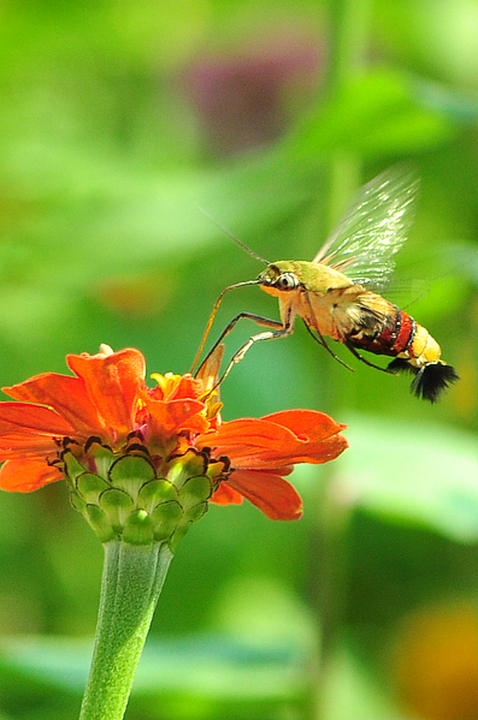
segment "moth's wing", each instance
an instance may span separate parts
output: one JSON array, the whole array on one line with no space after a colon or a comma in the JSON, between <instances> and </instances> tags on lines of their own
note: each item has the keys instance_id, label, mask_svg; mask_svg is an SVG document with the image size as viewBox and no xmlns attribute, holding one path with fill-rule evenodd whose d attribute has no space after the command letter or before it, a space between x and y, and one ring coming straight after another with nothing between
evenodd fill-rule
<instances>
[{"instance_id":1,"label":"moth's wing","mask_svg":"<svg viewBox=\"0 0 478 720\"><path fill-rule=\"evenodd\" d=\"M327 265L343 273L354 282L369 287L379 289L385 285L395 267L394 256L406 241L409 228L413 220L413 208L419 185L419 181L411 169L403 166L394 166L373 179L359 191L349 212L321 249L312 262Z\"/></svg>"},{"instance_id":2,"label":"moth's wing","mask_svg":"<svg viewBox=\"0 0 478 720\"><path fill-rule=\"evenodd\" d=\"M393 312L390 312L391 307L389 302L379 295L367 292L360 296L354 311L358 313L359 317L356 322L357 326L372 329L376 329L380 332L387 327L393 328L395 324L395 317Z\"/></svg>"}]
</instances>

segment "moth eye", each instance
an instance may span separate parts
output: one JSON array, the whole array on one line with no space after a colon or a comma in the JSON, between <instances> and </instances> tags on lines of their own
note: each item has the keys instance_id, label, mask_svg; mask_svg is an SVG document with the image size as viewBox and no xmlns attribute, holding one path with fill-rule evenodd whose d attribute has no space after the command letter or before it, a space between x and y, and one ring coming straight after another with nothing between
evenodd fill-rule
<instances>
[{"instance_id":1,"label":"moth eye","mask_svg":"<svg viewBox=\"0 0 478 720\"><path fill-rule=\"evenodd\" d=\"M276 286L279 290L283 290L285 291L295 289L298 285L298 281L296 277L293 273L284 273L276 280Z\"/></svg>"}]
</instances>

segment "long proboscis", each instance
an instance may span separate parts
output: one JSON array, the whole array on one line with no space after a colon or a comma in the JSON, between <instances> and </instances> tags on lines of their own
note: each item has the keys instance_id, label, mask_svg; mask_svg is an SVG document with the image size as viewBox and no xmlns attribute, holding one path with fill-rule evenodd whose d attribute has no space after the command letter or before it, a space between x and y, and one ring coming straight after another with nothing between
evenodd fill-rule
<instances>
[{"instance_id":1,"label":"long proboscis","mask_svg":"<svg viewBox=\"0 0 478 720\"><path fill-rule=\"evenodd\" d=\"M257 285L260 281L256 278L255 280L245 281L228 286L219 295L214 305L197 353L190 371L192 375L198 362L203 350L214 320L216 314L220 304L227 292L234 289L250 285Z\"/></svg>"}]
</instances>

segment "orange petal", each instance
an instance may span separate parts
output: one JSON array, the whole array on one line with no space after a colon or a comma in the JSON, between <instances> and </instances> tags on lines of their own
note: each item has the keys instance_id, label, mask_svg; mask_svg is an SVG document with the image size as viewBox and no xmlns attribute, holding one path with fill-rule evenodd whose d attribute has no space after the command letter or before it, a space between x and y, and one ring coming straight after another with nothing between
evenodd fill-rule
<instances>
[{"instance_id":1,"label":"orange petal","mask_svg":"<svg viewBox=\"0 0 478 720\"><path fill-rule=\"evenodd\" d=\"M51 437L43 435L34 435L28 436L18 433L0 437L0 462L6 460L23 459L41 456L46 461L47 456L53 459L57 455L59 447Z\"/></svg>"},{"instance_id":2,"label":"orange petal","mask_svg":"<svg viewBox=\"0 0 478 720\"><path fill-rule=\"evenodd\" d=\"M182 399L170 401L148 400L147 407L151 419L148 423L148 427L151 437L168 438L174 433L184 429L192 430L199 433L205 432L208 428L209 424L206 418L200 414L204 409L204 403L197 400L189 399Z\"/></svg>"},{"instance_id":3,"label":"orange petal","mask_svg":"<svg viewBox=\"0 0 478 720\"><path fill-rule=\"evenodd\" d=\"M73 429L68 430L68 434L74 433L87 436L104 431L105 424L96 406L94 406L87 394L85 383L83 379L54 373L45 373L31 378L25 382L9 387L4 387L3 391L15 399L38 403L52 407L63 417L68 421Z\"/></svg>"},{"instance_id":4,"label":"orange petal","mask_svg":"<svg viewBox=\"0 0 478 720\"><path fill-rule=\"evenodd\" d=\"M246 456L252 463L257 459L258 467L262 466L262 460L265 455L275 458L278 451L295 446L297 439L293 432L276 424L258 419L239 419L224 423L213 433L200 436L195 443L199 446L210 446L226 455L236 464L236 460L240 460Z\"/></svg>"},{"instance_id":5,"label":"orange petal","mask_svg":"<svg viewBox=\"0 0 478 720\"><path fill-rule=\"evenodd\" d=\"M49 408L22 402L0 402L0 436L15 433L27 435L36 434L45 434L51 436L66 436L70 435L74 432L74 428L62 417L56 412Z\"/></svg>"},{"instance_id":6,"label":"orange petal","mask_svg":"<svg viewBox=\"0 0 478 720\"><path fill-rule=\"evenodd\" d=\"M145 363L143 355L137 350L133 348L128 348L109 355L100 354L91 356L85 354L67 356L67 362L69 366L85 383L89 399L103 419L113 441L125 436L134 429L134 422L139 398L144 396L145 392L144 378L145 374Z\"/></svg>"},{"instance_id":7,"label":"orange petal","mask_svg":"<svg viewBox=\"0 0 478 720\"><path fill-rule=\"evenodd\" d=\"M309 463L318 464L330 461L339 456L348 446L346 438L340 434L345 425L338 424L325 414L313 411L300 410L276 413L268 417L276 422L280 421L281 427L285 421L295 427L298 442L294 450L289 457L289 461L295 463Z\"/></svg>"},{"instance_id":8,"label":"orange petal","mask_svg":"<svg viewBox=\"0 0 478 720\"><path fill-rule=\"evenodd\" d=\"M304 444L297 444L293 463L325 463L338 457L348 446L347 440L339 433L348 426L336 422L329 416L324 413L316 411L299 409L274 413L263 419L277 423L282 426L289 427Z\"/></svg>"},{"instance_id":9,"label":"orange petal","mask_svg":"<svg viewBox=\"0 0 478 720\"><path fill-rule=\"evenodd\" d=\"M221 482L217 490L213 494L210 501L215 504L221 505L236 504L242 504L244 499L243 495L237 491L232 488L229 484L225 482Z\"/></svg>"},{"instance_id":10,"label":"orange petal","mask_svg":"<svg viewBox=\"0 0 478 720\"><path fill-rule=\"evenodd\" d=\"M189 375L186 375L181 377L178 383L167 399L170 400L175 400L183 398L188 398L195 399L202 393L202 382Z\"/></svg>"},{"instance_id":11,"label":"orange petal","mask_svg":"<svg viewBox=\"0 0 478 720\"><path fill-rule=\"evenodd\" d=\"M49 483L62 479L62 475L57 468L47 465L46 460L11 460L4 463L0 470L0 488L7 491L26 492L31 492Z\"/></svg>"},{"instance_id":12,"label":"orange petal","mask_svg":"<svg viewBox=\"0 0 478 720\"><path fill-rule=\"evenodd\" d=\"M254 469L273 469L299 462L322 463L335 458L348 446L344 437L338 434L343 427L323 414L313 411L290 411L273 415L274 423L269 419L240 419L224 423L217 432L202 436L196 441L199 446L210 446L229 457L233 466ZM291 428L285 426L280 420L288 423ZM298 427L298 432L293 431Z\"/></svg>"},{"instance_id":13,"label":"orange petal","mask_svg":"<svg viewBox=\"0 0 478 720\"><path fill-rule=\"evenodd\" d=\"M276 412L263 417L262 419L274 422L293 431L297 435L305 435L310 438L321 439L325 439L347 428L344 424L337 423L327 414L317 411L301 409Z\"/></svg>"},{"instance_id":14,"label":"orange petal","mask_svg":"<svg viewBox=\"0 0 478 720\"><path fill-rule=\"evenodd\" d=\"M240 493L263 512L269 518L275 520L292 520L299 519L302 514L302 500L292 485L275 473L245 470L236 470L230 476L227 482L234 489Z\"/></svg>"}]
</instances>

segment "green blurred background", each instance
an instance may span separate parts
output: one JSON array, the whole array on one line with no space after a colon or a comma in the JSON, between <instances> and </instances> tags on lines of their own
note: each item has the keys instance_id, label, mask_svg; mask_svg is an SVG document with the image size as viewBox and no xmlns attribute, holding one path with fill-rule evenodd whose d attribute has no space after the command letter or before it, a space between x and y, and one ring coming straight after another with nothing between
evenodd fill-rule
<instances>
[{"instance_id":1,"label":"green blurred background","mask_svg":"<svg viewBox=\"0 0 478 720\"><path fill-rule=\"evenodd\" d=\"M385 376L337 352L356 368L350 373L312 342L301 325L289 340L255 346L222 388L225 420L296 407L322 409L349 426L350 450L330 466L297 469L293 479L304 498L305 516L299 523L273 523L251 506L212 509L180 544L163 593L127 715L130 720L236 719L406 720L474 720L478 718L478 531L477 372L478 298L478 1L470 0L260 0L235 3L228 0L94 0L5 0L0 7L0 381L5 386L44 371L65 372L66 353L95 352L102 341L117 349L136 345L146 356L149 372L188 372L216 297L227 284L254 278L263 267L240 250L197 208L201 206L265 258L310 260L345 209L354 189L397 161L412 161L423 182L416 222L399 262L392 294L439 340L445 358L463 378L436 407L418 401L409 394L409 379ZM77 715L94 632L103 551L82 518L69 508L65 486L56 484L31 495L0 494L0 720L66 719ZM253 287L231 293L220 308L211 338L242 309L277 317L276 301ZM254 328L247 321L227 339L230 356Z\"/></svg>"}]
</instances>

